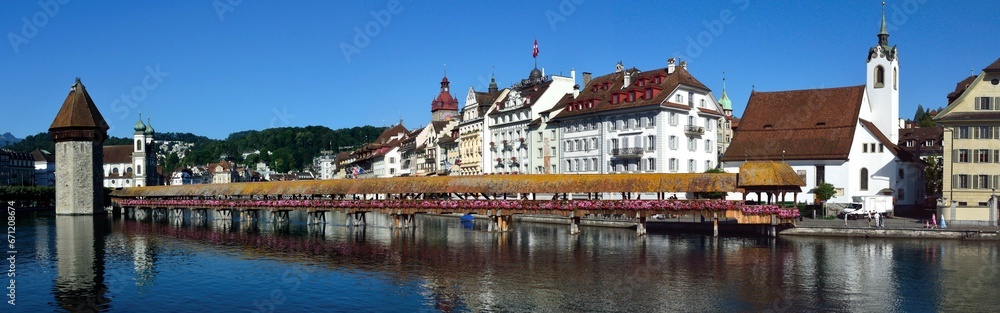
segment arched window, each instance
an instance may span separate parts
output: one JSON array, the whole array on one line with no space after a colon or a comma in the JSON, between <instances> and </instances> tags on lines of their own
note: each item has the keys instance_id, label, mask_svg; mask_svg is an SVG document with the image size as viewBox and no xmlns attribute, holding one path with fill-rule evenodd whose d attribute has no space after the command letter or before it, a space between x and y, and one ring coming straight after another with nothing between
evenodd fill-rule
<instances>
[{"instance_id":1,"label":"arched window","mask_svg":"<svg viewBox=\"0 0 1000 313\"><path fill-rule=\"evenodd\" d=\"M884 86L885 74L885 69L881 66L877 66L874 73L875 88L881 88Z\"/></svg>"},{"instance_id":2,"label":"arched window","mask_svg":"<svg viewBox=\"0 0 1000 313\"><path fill-rule=\"evenodd\" d=\"M136 175L142 175L141 166L142 165L137 165L136 168Z\"/></svg>"},{"instance_id":3,"label":"arched window","mask_svg":"<svg viewBox=\"0 0 1000 313\"><path fill-rule=\"evenodd\" d=\"M142 141L140 140L136 140L135 149L137 151L142 151L142 144L141 146Z\"/></svg>"},{"instance_id":4,"label":"arched window","mask_svg":"<svg viewBox=\"0 0 1000 313\"><path fill-rule=\"evenodd\" d=\"M860 172L860 190L868 190L868 172L867 168L862 168Z\"/></svg>"},{"instance_id":5,"label":"arched window","mask_svg":"<svg viewBox=\"0 0 1000 313\"><path fill-rule=\"evenodd\" d=\"M898 90L898 68L894 68L893 77L893 84L894 90Z\"/></svg>"}]
</instances>

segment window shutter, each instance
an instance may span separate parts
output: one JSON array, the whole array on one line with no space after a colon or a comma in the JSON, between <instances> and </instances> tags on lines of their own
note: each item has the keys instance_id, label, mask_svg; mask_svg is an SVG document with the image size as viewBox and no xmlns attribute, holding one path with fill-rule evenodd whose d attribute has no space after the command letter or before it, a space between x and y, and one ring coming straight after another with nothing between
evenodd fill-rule
<instances>
[{"instance_id":1,"label":"window shutter","mask_svg":"<svg viewBox=\"0 0 1000 313\"><path fill-rule=\"evenodd\" d=\"M972 152L973 152L972 161L974 163L979 163L979 159L978 157L979 153L979 149L973 149Z\"/></svg>"},{"instance_id":2,"label":"window shutter","mask_svg":"<svg viewBox=\"0 0 1000 313\"><path fill-rule=\"evenodd\" d=\"M980 110L981 108L980 104L981 102L981 97L975 97L974 109L976 110Z\"/></svg>"},{"instance_id":3,"label":"window shutter","mask_svg":"<svg viewBox=\"0 0 1000 313\"><path fill-rule=\"evenodd\" d=\"M993 110L1000 110L1000 106L996 105L999 103L1000 103L1000 97L994 97L993 100Z\"/></svg>"},{"instance_id":4,"label":"window shutter","mask_svg":"<svg viewBox=\"0 0 1000 313\"><path fill-rule=\"evenodd\" d=\"M959 161L959 150L953 150L953 155L952 160L953 158L952 163L960 162Z\"/></svg>"},{"instance_id":5,"label":"window shutter","mask_svg":"<svg viewBox=\"0 0 1000 313\"><path fill-rule=\"evenodd\" d=\"M973 184L972 189L979 189L979 181L978 176L973 176Z\"/></svg>"}]
</instances>

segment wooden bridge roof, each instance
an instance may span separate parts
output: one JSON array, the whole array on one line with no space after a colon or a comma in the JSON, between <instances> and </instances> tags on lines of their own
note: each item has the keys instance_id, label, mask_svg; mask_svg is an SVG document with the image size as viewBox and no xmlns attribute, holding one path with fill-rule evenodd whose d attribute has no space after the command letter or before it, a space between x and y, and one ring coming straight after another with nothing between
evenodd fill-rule
<instances>
[{"instance_id":1,"label":"wooden bridge roof","mask_svg":"<svg viewBox=\"0 0 1000 313\"><path fill-rule=\"evenodd\" d=\"M738 192L748 190L794 191L798 193L805 184L786 163L773 161L749 161L740 166L740 174L728 173L685 173L603 174L540 174L518 175L451 176L376 178L299 181L255 182L245 183L184 185L180 186L157 186L126 188L113 191L111 196L120 198L143 197L230 196L267 195L321 195L437 193L474 193L491 194L514 193L663 192Z\"/></svg>"},{"instance_id":2,"label":"wooden bridge roof","mask_svg":"<svg viewBox=\"0 0 1000 313\"><path fill-rule=\"evenodd\" d=\"M177 196L258 195L362 194L449 193L575 193L598 192L736 192L737 174L726 173L674 174L651 174L595 174L579 175L557 174L418 177L410 177L266 182L219 184L204 184L173 186L157 186L128 188L112 191L112 197L140 197L144 196L165 197Z\"/></svg>"}]
</instances>

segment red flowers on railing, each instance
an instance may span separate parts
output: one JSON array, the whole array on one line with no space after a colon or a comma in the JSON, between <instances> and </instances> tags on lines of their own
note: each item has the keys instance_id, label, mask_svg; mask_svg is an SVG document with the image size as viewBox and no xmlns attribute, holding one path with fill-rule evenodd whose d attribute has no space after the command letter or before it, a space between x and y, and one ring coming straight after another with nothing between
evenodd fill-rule
<instances>
[{"instance_id":1,"label":"red flowers on railing","mask_svg":"<svg viewBox=\"0 0 1000 313\"><path fill-rule=\"evenodd\" d=\"M367 209L408 208L471 210L504 209L539 211L550 210L624 210L628 211L719 212L739 210L745 215L769 216L774 215L783 219L799 218L799 211L795 209L783 209L773 205L746 205L739 201L715 200L564 200L424 200L401 199L379 200L291 199L212 199L190 200L154 199L121 199L117 202L122 206L179 207L266 208L280 207L285 208L334 208Z\"/></svg>"}]
</instances>

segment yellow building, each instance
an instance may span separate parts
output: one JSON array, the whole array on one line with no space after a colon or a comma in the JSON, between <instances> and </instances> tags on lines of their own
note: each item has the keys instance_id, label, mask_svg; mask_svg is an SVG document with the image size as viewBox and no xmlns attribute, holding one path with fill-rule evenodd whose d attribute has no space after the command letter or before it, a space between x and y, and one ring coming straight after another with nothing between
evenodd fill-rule
<instances>
[{"instance_id":1,"label":"yellow building","mask_svg":"<svg viewBox=\"0 0 1000 313\"><path fill-rule=\"evenodd\" d=\"M942 218L954 224L987 225L996 225L998 217L995 198L996 191L1000 185L1000 58L982 70L979 75L967 78L958 84L955 91L948 96L949 105L933 119L944 128L944 138L942 198L938 203L938 213Z\"/></svg>"}]
</instances>

